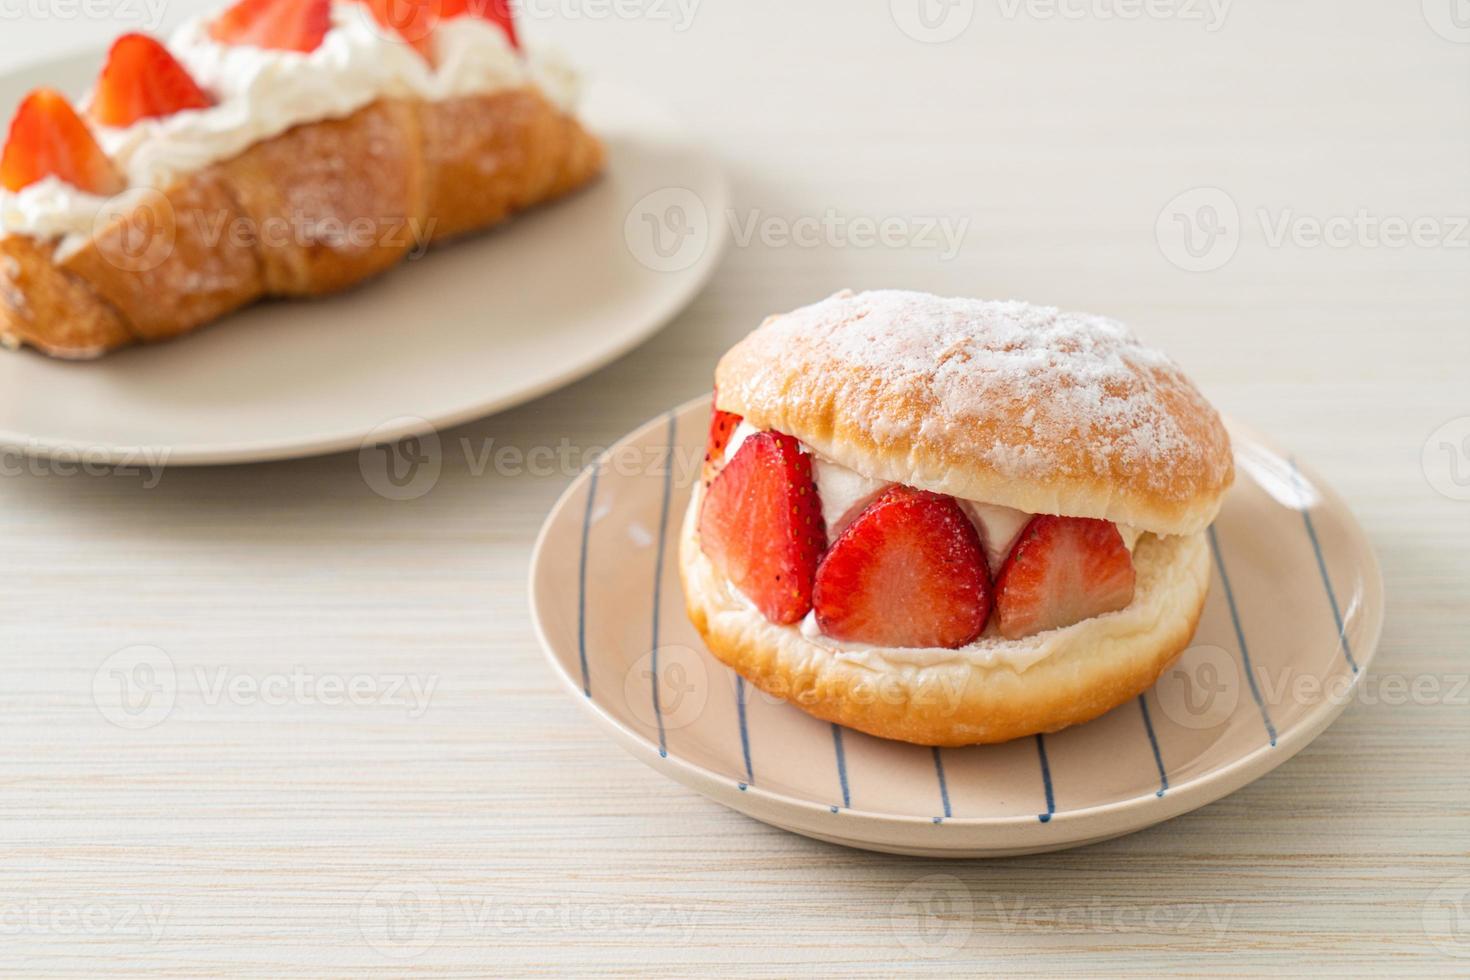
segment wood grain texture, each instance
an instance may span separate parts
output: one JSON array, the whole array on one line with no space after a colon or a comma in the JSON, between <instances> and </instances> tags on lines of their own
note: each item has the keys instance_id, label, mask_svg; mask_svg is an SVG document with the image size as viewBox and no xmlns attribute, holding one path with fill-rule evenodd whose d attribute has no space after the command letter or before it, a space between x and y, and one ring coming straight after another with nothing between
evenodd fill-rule
<instances>
[{"instance_id":1,"label":"wood grain texture","mask_svg":"<svg viewBox=\"0 0 1470 980\"><path fill-rule=\"evenodd\" d=\"M710 289L660 336L594 377L520 409L443 434L444 471L426 496L392 502L371 491L354 455L238 469L169 470L162 478L67 474L6 459L1 495L0 643L0 971L8 975L591 975L992 973L1045 976L1264 973L1470 974L1470 692L1455 687L1469 672L1470 503L1440 494L1456 456L1423 448L1442 423L1470 415L1470 251L1452 219L1470 213L1470 47L1437 35L1417 3L1229 4L1218 30L1189 19L1046 18L1027 5L981 4L955 41L922 45L900 32L885 4L742 2L644 7L641 18L545 16L526 26L599 73L662 91L726 159L736 184L735 243ZM534 531L572 472L479 464L484 449L594 448L707 387L717 355L764 316L844 288L884 285L1042 301L1114 315L1175 355L1219 407L1306 458L1353 503L1383 561L1390 607L1376 674L1438 680L1438 696L1401 699L1379 685L1295 760L1223 802L1126 839L1065 853L981 864L887 858L811 842L749 821L652 774L598 734L557 686L531 634L523 589ZM1186 273L1165 258L1154 225L1174 195L1198 186L1224 189L1240 211L1238 251L1218 270ZM140 644L166 651L177 688L168 717L141 731L111 725L94 702L94 679L110 654ZM1278 223L1358 214L1441 221L1438 246L1270 244ZM109 23L33 17L0 30L0 58L11 64L137 28L138 4ZM219 691L304 674L375 685L357 705ZM861 244L851 223L894 218L912 240L902 247ZM955 253L919 234L932 217L968 222ZM435 686L421 714L385 690L395 676ZM163 8L171 24L192 11L180 2Z\"/></svg>"}]
</instances>

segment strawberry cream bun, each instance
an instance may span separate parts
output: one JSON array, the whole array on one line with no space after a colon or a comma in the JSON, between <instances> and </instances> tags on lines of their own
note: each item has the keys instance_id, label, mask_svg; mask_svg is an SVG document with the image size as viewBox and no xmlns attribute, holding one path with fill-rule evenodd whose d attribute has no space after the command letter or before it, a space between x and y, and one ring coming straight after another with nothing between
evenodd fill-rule
<instances>
[{"instance_id":1,"label":"strawberry cream bun","mask_svg":"<svg viewBox=\"0 0 1470 980\"><path fill-rule=\"evenodd\" d=\"M1230 440L1217 413L1169 358L1142 345L1114 320L1020 303L943 298L909 291L845 292L791 313L770 318L720 360L705 472L683 523L680 562L689 616L714 654L758 687L820 718L882 737L941 747L997 742L1086 722L1145 691L1191 641L1211 578L1206 530L1234 477Z\"/></svg>"}]
</instances>

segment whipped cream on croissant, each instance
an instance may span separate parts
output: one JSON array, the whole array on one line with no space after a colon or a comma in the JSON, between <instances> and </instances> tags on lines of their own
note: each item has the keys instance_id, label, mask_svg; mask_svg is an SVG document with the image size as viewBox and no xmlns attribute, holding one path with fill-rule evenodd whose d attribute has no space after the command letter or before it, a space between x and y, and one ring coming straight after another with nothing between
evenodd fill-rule
<instances>
[{"instance_id":1,"label":"whipped cream on croissant","mask_svg":"<svg viewBox=\"0 0 1470 980\"><path fill-rule=\"evenodd\" d=\"M569 110L577 100L577 77L558 57L542 52L517 53L499 26L470 15L438 23L433 36L436 65L430 66L416 51L376 23L364 3L336 2L332 8L332 27L320 47L306 54L216 42L208 34L213 14L184 23L166 45L216 103L209 108L142 120L127 128L93 127L96 138L132 188L164 189L179 178L235 156L252 146L301 124L345 117L382 98L416 98L435 101L536 84L556 105ZM21 233L46 238L63 237L60 254L85 241L108 200L50 177L13 194L0 189L0 233Z\"/></svg>"},{"instance_id":2,"label":"whipped cream on croissant","mask_svg":"<svg viewBox=\"0 0 1470 980\"><path fill-rule=\"evenodd\" d=\"M17 192L10 192L0 187L0 234L15 232L48 239L90 232L97 214L107 202L106 198L89 194L51 175Z\"/></svg>"}]
</instances>

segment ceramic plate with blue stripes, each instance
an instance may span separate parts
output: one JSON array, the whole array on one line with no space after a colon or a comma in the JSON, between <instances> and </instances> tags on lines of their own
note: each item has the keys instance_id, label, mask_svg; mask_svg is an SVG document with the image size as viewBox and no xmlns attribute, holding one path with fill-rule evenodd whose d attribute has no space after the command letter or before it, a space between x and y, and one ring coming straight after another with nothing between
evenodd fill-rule
<instances>
[{"instance_id":1,"label":"ceramic plate with blue stripes","mask_svg":"<svg viewBox=\"0 0 1470 980\"><path fill-rule=\"evenodd\" d=\"M534 620L552 665L578 703L614 738L655 769L733 808L788 830L857 847L934 856L994 856L1061 849L1136 831L1218 799L1282 764L1311 741L1353 700L1371 660L1382 623L1383 585L1371 547L1345 504L1307 468L1232 425L1238 480L1209 534L1215 576L1194 642L1152 690L1088 725L995 746L939 750L883 740L819 721L751 687L709 654L685 616L677 563L677 532L702 460L709 406L705 397L638 428L575 481L548 517L534 555L530 585Z\"/></svg>"}]
</instances>

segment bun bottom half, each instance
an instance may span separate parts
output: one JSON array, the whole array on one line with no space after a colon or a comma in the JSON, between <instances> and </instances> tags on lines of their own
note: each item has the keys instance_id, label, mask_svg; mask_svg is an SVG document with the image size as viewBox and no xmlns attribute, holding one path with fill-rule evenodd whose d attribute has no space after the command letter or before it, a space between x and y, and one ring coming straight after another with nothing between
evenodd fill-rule
<instances>
[{"instance_id":1,"label":"bun bottom half","mask_svg":"<svg viewBox=\"0 0 1470 980\"><path fill-rule=\"evenodd\" d=\"M1134 601L1125 609L1018 640L1007 640L990 632L961 650L882 649L838 642L804 630L802 625L772 624L717 571L700 549L697 523L703 488L697 488L685 517L680 539L680 566L688 616L712 653L762 691L791 703L817 718L880 737L929 746L953 747L1000 742L1039 733L1049 733L1096 718L1148 689L1193 639L1210 581L1210 554L1204 534L1140 538L1134 553L1137 581Z\"/></svg>"}]
</instances>

